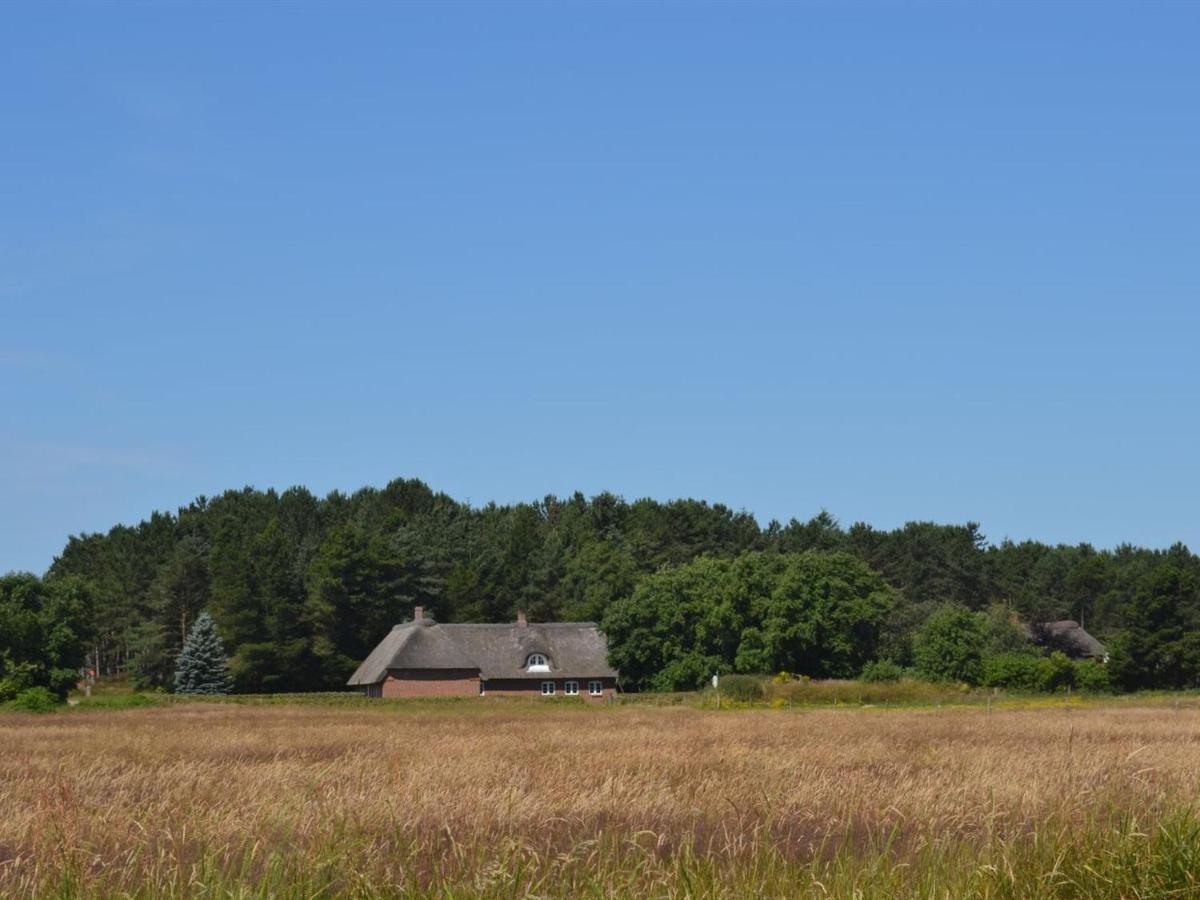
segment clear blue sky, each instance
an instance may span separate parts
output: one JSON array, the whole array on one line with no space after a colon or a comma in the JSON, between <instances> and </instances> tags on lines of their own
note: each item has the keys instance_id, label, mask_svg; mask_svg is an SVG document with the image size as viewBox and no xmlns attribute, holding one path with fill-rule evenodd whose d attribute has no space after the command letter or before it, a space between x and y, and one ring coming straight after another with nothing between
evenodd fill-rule
<instances>
[{"instance_id":1,"label":"clear blue sky","mask_svg":"<svg viewBox=\"0 0 1200 900\"><path fill-rule=\"evenodd\" d=\"M697 496L754 512L761 522L819 511L888 528L910 519L979 520L990 539L1200 544L1200 3L479 4L5 4L0 29L0 567L43 571L71 533L100 530L233 487L306 485L320 493L413 476L474 504L609 489L630 498Z\"/></svg>"}]
</instances>

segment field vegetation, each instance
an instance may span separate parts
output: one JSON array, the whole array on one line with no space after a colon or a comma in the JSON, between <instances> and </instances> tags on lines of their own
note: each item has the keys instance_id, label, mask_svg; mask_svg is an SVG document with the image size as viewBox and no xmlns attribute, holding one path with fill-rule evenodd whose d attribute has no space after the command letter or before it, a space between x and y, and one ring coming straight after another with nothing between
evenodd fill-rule
<instances>
[{"instance_id":1,"label":"field vegetation","mask_svg":"<svg viewBox=\"0 0 1200 900\"><path fill-rule=\"evenodd\" d=\"M1200 710L1190 703L1053 699L1033 706L818 709L660 707L639 700L599 707L563 702L337 702L191 701L174 697L142 710L104 708L117 694L50 717L9 711L0 722L0 896L379 896L512 897L557 896L1169 897L1200 893L1200 823L1194 807L1200 770Z\"/></svg>"}]
</instances>

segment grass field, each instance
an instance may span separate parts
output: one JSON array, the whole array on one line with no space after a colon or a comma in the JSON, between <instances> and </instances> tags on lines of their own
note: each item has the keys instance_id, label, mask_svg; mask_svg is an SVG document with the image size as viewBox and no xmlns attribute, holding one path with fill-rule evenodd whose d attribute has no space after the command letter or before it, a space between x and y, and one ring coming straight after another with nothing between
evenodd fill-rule
<instances>
[{"instance_id":1,"label":"grass field","mask_svg":"<svg viewBox=\"0 0 1200 900\"><path fill-rule=\"evenodd\" d=\"M1186 706L1103 703L1038 708L814 709L710 710L680 707L470 701L323 705L182 703L127 710L81 709L50 716L0 715L0 896L447 896L1177 897L1200 896L1200 820L1194 806L1200 781L1200 711Z\"/></svg>"}]
</instances>

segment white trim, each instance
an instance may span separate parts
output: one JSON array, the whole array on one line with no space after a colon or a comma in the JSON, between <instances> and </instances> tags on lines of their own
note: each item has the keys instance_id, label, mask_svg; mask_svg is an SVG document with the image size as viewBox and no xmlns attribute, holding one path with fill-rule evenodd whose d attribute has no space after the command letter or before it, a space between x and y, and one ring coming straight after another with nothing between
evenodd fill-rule
<instances>
[{"instance_id":1,"label":"white trim","mask_svg":"<svg viewBox=\"0 0 1200 900\"><path fill-rule=\"evenodd\" d=\"M603 696L603 684L602 680L589 680L588 684L589 696Z\"/></svg>"},{"instance_id":2,"label":"white trim","mask_svg":"<svg viewBox=\"0 0 1200 900\"><path fill-rule=\"evenodd\" d=\"M527 657L526 668L528 672L549 672L550 670L548 659L544 654L538 653L532 653Z\"/></svg>"},{"instance_id":3,"label":"white trim","mask_svg":"<svg viewBox=\"0 0 1200 900\"><path fill-rule=\"evenodd\" d=\"M556 687L556 683L553 681L543 681L541 684L541 692L543 696L551 696L555 695Z\"/></svg>"},{"instance_id":4,"label":"white trim","mask_svg":"<svg viewBox=\"0 0 1200 900\"><path fill-rule=\"evenodd\" d=\"M579 682L575 680L569 680L564 682L564 694L571 696L577 696L579 693Z\"/></svg>"}]
</instances>

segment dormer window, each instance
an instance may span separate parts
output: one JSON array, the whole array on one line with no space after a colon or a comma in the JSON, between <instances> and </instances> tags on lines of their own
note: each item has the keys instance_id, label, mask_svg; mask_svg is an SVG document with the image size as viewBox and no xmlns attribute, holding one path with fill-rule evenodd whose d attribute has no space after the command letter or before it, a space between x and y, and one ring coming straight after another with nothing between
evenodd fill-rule
<instances>
[{"instance_id":1,"label":"dormer window","mask_svg":"<svg viewBox=\"0 0 1200 900\"><path fill-rule=\"evenodd\" d=\"M527 671L534 672L549 672L550 669L546 655L538 653L529 654L526 665Z\"/></svg>"}]
</instances>

